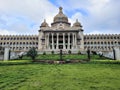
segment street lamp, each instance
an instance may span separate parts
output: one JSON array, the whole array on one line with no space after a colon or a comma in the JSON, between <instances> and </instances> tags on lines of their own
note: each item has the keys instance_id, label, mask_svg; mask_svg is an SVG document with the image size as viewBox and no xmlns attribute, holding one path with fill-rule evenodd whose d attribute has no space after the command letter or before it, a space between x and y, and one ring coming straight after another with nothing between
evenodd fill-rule
<instances>
[{"instance_id":1,"label":"street lamp","mask_svg":"<svg viewBox=\"0 0 120 90\"><path fill-rule=\"evenodd\" d=\"M62 46L60 46L60 60L62 60Z\"/></svg>"}]
</instances>

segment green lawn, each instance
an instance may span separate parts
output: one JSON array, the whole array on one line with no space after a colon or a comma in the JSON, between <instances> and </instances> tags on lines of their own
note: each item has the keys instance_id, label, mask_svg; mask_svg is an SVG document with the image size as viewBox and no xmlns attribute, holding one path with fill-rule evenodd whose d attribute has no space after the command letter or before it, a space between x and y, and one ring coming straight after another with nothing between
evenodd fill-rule
<instances>
[{"instance_id":1,"label":"green lawn","mask_svg":"<svg viewBox=\"0 0 120 90\"><path fill-rule=\"evenodd\" d=\"M0 90L120 90L120 61L100 60L95 60L89 63L83 64L79 63L75 64L47 64L33 63L28 60L24 60L20 61L14 61L4 62L0 62Z\"/></svg>"}]
</instances>

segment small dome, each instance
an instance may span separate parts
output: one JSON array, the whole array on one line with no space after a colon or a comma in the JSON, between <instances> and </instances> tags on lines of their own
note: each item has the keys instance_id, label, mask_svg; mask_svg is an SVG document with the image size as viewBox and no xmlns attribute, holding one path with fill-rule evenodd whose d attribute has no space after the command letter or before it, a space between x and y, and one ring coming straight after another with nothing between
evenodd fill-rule
<instances>
[{"instance_id":1,"label":"small dome","mask_svg":"<svg viewBox=\"0 0 120 90\"><path fill-rule=\"evenodd\" d=\"M41 25L40 27L48 27L48 25L45 19L44 20L44 21Z\"/></svg>"},{"instance_id":2,"label":"small dome","mask_svg":"<svg viewBox=\"0 0 120 90\"><path fill-rule=\"evenodd\" d=\"M59 12L54 18L54 23L57 22L67 22L68 24L68 19L66 15L63 14L62 7L59 7Z\"/></svg>"},{"instance_id":3,"label":"small dome","mask_svg":"<svg viewBox=\"0 0 120 90\"><path fill-rule=\"evenodd\" d=\"M82 27L81 23L77 20L79 19L76 19L76 21L73 25L73 27Z\"/></svg>"}]
</instances>

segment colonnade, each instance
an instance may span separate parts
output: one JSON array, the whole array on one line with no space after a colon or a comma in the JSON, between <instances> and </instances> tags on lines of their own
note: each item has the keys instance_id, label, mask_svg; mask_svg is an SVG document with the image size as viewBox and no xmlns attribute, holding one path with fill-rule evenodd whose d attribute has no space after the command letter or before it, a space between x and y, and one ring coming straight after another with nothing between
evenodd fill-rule
<instances>
[{"instance_id":1,"label":"colonnade","mask_svg":"<svg viewBox=\"0 0 120 90\"><path fill-rule=\"evenodd\" d=\"M66 50L72 49L76 49L77 47L77 33L46 33L44 34L45 36L45 48L48 49L53 49L51 50L60 49L65 49L63 50L68 49Z\"/></svg>"}]
</instances>

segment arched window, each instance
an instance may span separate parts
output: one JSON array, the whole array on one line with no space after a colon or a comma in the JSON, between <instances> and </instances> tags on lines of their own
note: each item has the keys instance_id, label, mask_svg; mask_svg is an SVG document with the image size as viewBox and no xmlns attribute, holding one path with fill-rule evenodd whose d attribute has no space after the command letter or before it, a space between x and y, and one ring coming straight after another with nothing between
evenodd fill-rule
<instances>
[{"instance_id":1,"label":"arched window","mask_svg":"<svg viewBox=\"0 0 120 90\"><path fill-rule=\"evenodd\" d=\"M113 46L113 41L111 43Z\"/></svg>"},{"instance_id":2,"label":"arched window","mask_svg":"<svg viewBox=\"0 0 120 90\"><path fill-rule=\"evenodd\" d=\"M13 42L13 45L15 45L15 42Z\"/></svg>"},{"instance_id":3,"label":"arched window","mask_svg":"<svg viewBox=\"0 0 120 90\"><path fill-rule=\"evenodd\" d=\"M9 42L6 43L9 44Z\"/></svg>"}]
</instances>

